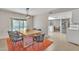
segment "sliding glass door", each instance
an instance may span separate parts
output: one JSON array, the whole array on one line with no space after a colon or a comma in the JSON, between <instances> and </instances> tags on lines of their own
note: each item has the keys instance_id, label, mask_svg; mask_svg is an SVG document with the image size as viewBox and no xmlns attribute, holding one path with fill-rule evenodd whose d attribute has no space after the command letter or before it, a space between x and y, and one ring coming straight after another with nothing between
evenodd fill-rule
<instances>
[{"instance_id":1,"label":"sliding glass door","mask_svg":"<svg viewBox=\"0 0 79 59\"><path fill-rule=\"evenodd\" d=\"M19 21L17 20L13 20L12 23L12 28L13 26L12 30L15 31L19 31Z\"/></svg>"},{"instance_id":2,"label":"sliding glass door","mask_svg":"<svg viewBox=\"0 0 79 59\"><path fill-rule=\"evenodd\" d=\"M24 30L28 29L27 28L27 21L24 21Z\"/></svg>"},{"instance_id":3,"label":"sliding glass door","mask_svg":"<svg viewBox=\"0 0 79 59\"><path fill-rule=\"evenodd\" d=\"M19 29L20 31L24 30L24 21L21 21L20 19L19 24Z\"/></svg>"},{"instance_id":4,"label":"sliding glass door","mask_svg":"<svg viewBox=\"0 0 79 59\"><path fill-rule=\"evenodd\" d=\"M21 31L27 29L27 21L26 20L22 20L18 19L20 20L13 19L11 22L11 30L14 31Z\"/></svg>"}]
</instances>

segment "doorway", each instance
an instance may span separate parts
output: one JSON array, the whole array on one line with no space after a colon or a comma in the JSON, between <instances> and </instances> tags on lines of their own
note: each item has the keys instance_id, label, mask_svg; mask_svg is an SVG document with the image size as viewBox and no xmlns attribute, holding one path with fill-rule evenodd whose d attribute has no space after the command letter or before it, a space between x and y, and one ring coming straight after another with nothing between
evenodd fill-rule
<instances>
[{"instance_id":1,"label":"doorway","mask_svg":"<svg viewBox=\"0 0 79 59\"><path fill-rule=\"evenodd\" d=\"M49 23L48 28L48 32L60 32L60 19L56 19L52 20L48 20L48 25Z\"/></svg>"},{"instance_id":2,"label":"doorway","mask_svg":"<svg viewBox=\"0 0 79 59\"><path fill-rule=\"evenodd\" d=\"M61 19L61 32L63 33L67 33L67 30L70 26L70 19L68 18L64 18L66 19Z\"/></svg>"}]
</instances>

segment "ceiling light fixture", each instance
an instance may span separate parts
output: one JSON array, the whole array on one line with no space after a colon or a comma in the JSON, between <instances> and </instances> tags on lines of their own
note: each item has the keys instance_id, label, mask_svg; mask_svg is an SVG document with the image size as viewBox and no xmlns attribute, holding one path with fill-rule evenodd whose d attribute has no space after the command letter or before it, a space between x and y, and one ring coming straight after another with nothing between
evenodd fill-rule
<instances>
[{"instance_id":1,"label":"ceiling light fixture","mask_svg":"<svg viewBox=\"0 0 79 59\"><path fill-rule=\"evenodd\" d=\"M29 19L33 16L29 15L29 8L26 8L26 13L27 11L26 18L27 19Z\"/></svg>"}]
</instances>

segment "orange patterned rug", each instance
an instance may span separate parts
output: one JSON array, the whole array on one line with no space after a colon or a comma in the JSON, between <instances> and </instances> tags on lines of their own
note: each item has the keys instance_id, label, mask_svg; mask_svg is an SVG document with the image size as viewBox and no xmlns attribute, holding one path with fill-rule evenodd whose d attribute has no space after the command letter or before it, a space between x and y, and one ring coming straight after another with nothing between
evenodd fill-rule
<instances>
[{"instance_id":1,"label":"orange patterned rug","mask_svg":"<svg viewBox=\"0 0 79 59\"><path fill-rule=\"evenodd\" d=\"M46 39L41 43L35 43L32 45L28 47L26 47L24 48L22 44L22 42L18 42L14 45L16 46L14 46L12 41L8 38L7 39L7 43L9 52L10 51L43 51L53 43L53 42L48 39Z\"/></svg>"}]
</instances>

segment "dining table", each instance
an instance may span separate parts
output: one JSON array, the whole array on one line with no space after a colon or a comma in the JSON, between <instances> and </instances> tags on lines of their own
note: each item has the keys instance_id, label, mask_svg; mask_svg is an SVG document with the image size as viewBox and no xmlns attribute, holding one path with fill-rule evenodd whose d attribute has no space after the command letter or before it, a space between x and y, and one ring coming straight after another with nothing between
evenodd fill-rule
<instances>
[{"instance_id":1,"label":"dining table","mask_svg":"<svg viewBox=\"0 0 79 59\"><path fill-rule=\"evenodd\" d=\"M30 30L28 31L24 30L19 32L25 36L32 35L41 34L42 32L43 31L35 30Z\"/></svg>"},{"instance_id":2,"label":"dining table","mask_svg":"<svg viewBox=\"0 0 79 59\"><path fill-rule=\"evenodd\" d=\"M33 40L35 39L32 37L37 37L35 36L42 33L42 31L36 30L32 30L26 31L28 30L23 30L19 32L24 36L23 39L23 43L24 47L27 47L35 43L34 42Z\"/></svg>"}]
</instances>

